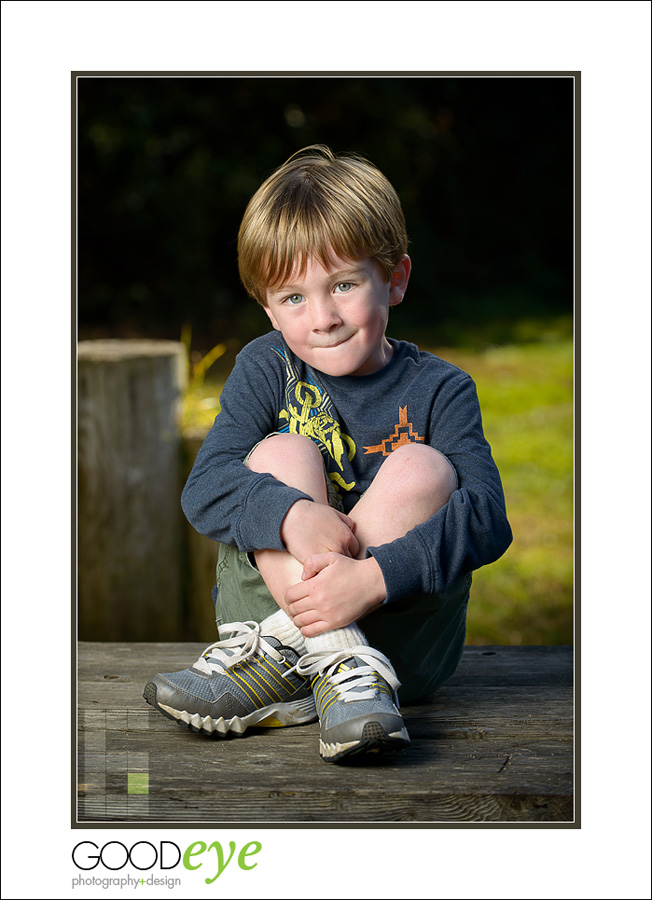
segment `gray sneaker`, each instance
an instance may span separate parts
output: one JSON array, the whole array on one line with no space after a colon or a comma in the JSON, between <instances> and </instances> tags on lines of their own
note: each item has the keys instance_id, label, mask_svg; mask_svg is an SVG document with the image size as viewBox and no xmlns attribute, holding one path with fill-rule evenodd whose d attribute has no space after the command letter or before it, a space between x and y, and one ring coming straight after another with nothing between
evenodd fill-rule
<instances>
[{"instance_id":1,"label":"gray sneaker","mask_svg":"<svg viewBox=\"0 0 652 900\"><path fill-rule=\"evenodd\" d=\"M296 667L296 673L307 676L313 675L311 684L320 721L320 755L325 761L336 762L347 756L367 752L376 752L402 749L411 742L399 710L395 691L400 685L390 662L380 651L366 645L341 650L312 652L303 656Z\"/></svg>"},{"instance_id":2,"label":"gray sneaker","mask_svg":"<svg viewBox=\"0 0 652 900\"><path fill-rule=\"evenodd\" d=\"M273 727L303 724L317 719L314 701L307 680L294 670L300 655L271 636L260 636L260 626L254 622L224 624L217 629L221 639L208 647L196 663L184 671L155 675L144 688L144 699L163 714L194 731L216 736L223 736L230 732L241 736L249 726ZM234 634L229 638L223 638L228 633Z\"/></svg>"}]
</instances>

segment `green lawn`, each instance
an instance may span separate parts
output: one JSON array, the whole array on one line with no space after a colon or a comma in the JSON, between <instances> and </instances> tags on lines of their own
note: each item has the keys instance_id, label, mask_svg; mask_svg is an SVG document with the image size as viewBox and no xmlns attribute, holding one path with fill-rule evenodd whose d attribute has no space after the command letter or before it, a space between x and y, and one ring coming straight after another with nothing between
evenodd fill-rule
<instances>
[{"instance_id":1,"label":"green lawn","mask_svg":"<svg viewBox=\"0 0 652 900\"><path fill-rule=\"evenodd\" d=\"M503 479L514 542L501 561L475 572L468 619L468 642L475 644L572 644L573 638L573 340L551 334L543 341L492 347L481 351L427 347L470 373L477 383L486 435ZM220 381L207 379L188 396L185 425L209 426L219 408Z\"/></svg>"},{"instance_id":2,"label":"green lawn","mask_svg":"<svg viewBox=\"0 0 652 900\"><path fill-rule=\"evenodd\" d=\"M501 560L475 573L468 618L468 642L478 644L567 644L573 642L573 350L571 339L491 348L478 354L446 349L438 353L468 371L477 383L486 435L503 479L508 512L515 541Z\"/></svg>"}]
</instances>

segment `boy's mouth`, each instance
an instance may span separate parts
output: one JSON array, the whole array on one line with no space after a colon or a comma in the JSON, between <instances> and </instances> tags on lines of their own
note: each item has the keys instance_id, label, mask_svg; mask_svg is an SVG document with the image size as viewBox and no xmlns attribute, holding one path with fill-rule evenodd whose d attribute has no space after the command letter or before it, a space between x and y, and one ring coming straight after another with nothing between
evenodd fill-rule
<instances>
[{"instance_id":1,"label":"boy's mouth","mask_svg":"<svg viewBox=\"0 0 652 900\"><path fill-rule=\"evenodd\" d=\"M351 335L343 338L339 340L326 345L322 345L317 349L330 349L335 348L341 345L350 339Z\"/></svg>"}]
</instances>

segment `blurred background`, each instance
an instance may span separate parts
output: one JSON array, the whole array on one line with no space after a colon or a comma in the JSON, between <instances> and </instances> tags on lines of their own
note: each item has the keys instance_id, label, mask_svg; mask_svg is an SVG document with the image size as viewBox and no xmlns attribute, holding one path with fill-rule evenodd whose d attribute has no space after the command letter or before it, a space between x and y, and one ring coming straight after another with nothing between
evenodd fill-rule
<instances>
[{"instance_id":1,"label":"blurred background","mask_svg":"<svg viewBox=\"0 0 652 900\"><path fill-rule=\"evenodd\" d=\"M475 573L468 620L470 643L521 644L573 643L573 322L574 80L562 77L174 77L83 77L78 79L78 333L80 341L157 339L181 343L188 368L178 383L183 476L219 408L219 392L240 347L269 327L265 315L244 292L237 275L236 237L246 203L265 177L295 151L311 143L326 143L336 151L354 151L371 159L397 188L406 217L414 270L405 302L391 312L389 335L413 341L464 368L477 382L487 436L503 478L514 543L502 560ZM210 591L214 547L195 548L196 537L183 528L178 614L167 639L215 640ZM86 624L80 617L80 638L106 639L109 635ZM90 479L79 476L81 506ZM80 556L80 601L85 560Z\"/></svg>"}]
</instances>

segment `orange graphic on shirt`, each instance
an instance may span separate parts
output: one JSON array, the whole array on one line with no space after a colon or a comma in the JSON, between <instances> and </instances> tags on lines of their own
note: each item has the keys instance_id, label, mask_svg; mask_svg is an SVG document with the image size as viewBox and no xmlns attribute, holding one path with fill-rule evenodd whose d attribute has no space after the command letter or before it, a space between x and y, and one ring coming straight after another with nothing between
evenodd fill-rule
<instances>
[{"instance_id":1,"label":"orange graphic on shirt","mask_svg":"<svg viewBox=\"0 0 652 900\"><path fill-rule=\"evenodd\" d=\"M406 444L420 442L425 442L425 437L420 436L413 429L413 424L407 421L407 406L399 408L399 421L390 437L382 441L380 444L367 447L364 447L365 455L381 452L385 456L389 456L391 452Z\"/></svg>"}]
</instances>

